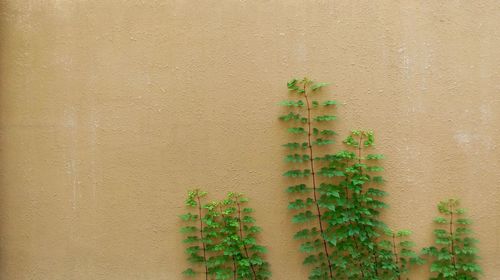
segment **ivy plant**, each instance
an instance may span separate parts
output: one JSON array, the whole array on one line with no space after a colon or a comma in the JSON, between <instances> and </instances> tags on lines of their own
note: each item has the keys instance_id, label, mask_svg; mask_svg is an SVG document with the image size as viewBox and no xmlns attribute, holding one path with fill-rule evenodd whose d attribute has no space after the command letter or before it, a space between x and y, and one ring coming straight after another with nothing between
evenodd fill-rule
<instances>
[{"instance_id":1,"label":"ivy plant","mask_svg":"<svg viewBox=\"0 0 500 280\"><path fill-rule=\"evenodd\" d=\"M269 266L262 256L266 252L266 248L256 243L256 236L262 229L255 225L255 221L251 214L254 209L245 206L248 200L242 194L231 193L222 201L205 203L204 198L208 193L198 190L189 191L186 205L194 211L181 215L181 219L189 225L181 227L181 232L187 235L183 242L189 245L186 250L191 267L182 272L187 276L195 276L201 273L205 279L250 279L254 280L269 279L270 275Z\"/></svg>"},{"instance_id":2,"label":"ivy plant","mask_svg":"<svg viewBox=\"0 0 500 280\"><path fill-rule=\"evenodd\" d=\"M396 238L407 238L408 231L397 232L388 242L382 238L384 233L392 231L379 219L380 210L388 206L380 199L387 194L378 187L385 181L379 174L384 169L376 164L384 156L364 151L373 147L375 139L373 131L353 130L344 141L347 148L330 154L326 148L334 143L333 138L336 134L328 124L337 118L331 113L337 102L333 100L320 101L318 95L328 83L317 83L305 78L301 80L293 79L286 84L293 97L280 103L289 110L279 119L290 124L287 131L293 135L294 140L283 145L289 150L284 160L294 166L283 174L295 182L286 189L295 197L289 204L288 208L297 212L291 222L303 225L294 237L303 241L299 249L307 255L303 263L312 266L308 279L398 279L409 270L409 263L420 263L421 259L412 251L410 242L399 241L396 245ZM389 250L387 244L392 244Z\"/></svg>"},{"instance_id":3,"label":"ivy plant","mask_svg":"<svg viewBox=\"0 0 500 280\"><path fill-rule=\"evenodd\" d=\"M379 260L383 269L381 278L386 279L408 279L406 276L413 264L423 264L424 260L412 249L416 245L408 238L411 234L411 231L407 230L400 230L396 232L389 229L385 231L386 236L379 243Z\"/></svg>"},{"instance_id":4,"label":"ivy plant","mask_svg":"<svg viewBox=\"0 0 500 280\"><path fill-rule=\"evenodd\" d=\"M472 231L467 227L471 222L470 220L462 217L465 210L459 207L459 201L455 199L449 199L438 204L438 210L441 215L434 220L440 227L434 230L435 240L435 246L428 247L423 249L423 253L432 259L431 272L435 275L430 279L443 280L441 279L471 280L478 279L478 275L481 271L480 267L476 262L477 258L477 250L475 247L476 239L470 237Z\"/></svg>"}]
</instances>

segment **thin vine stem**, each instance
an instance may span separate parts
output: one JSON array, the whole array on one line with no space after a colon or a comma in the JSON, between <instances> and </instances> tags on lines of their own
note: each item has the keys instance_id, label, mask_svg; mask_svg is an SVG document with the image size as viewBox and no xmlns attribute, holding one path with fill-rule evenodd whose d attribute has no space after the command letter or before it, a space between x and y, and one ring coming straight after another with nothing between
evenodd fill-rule
<instances>
[{"instance_id":1,"label":"thin vine stem","mask_svg":"<svg viewBox=\"0 0 500 280\"><path fill-rule=\"evenodd\" d=\"M363 134L361 133L359 138L358 147L358 161L360 176L363 172L362 171L361 163L362 153ZM377 276L379 275L378 270L378 260L375 251L373 251L372 255L375 265L375 275ZM361 226L368 238L368 232L365 225L361 225ZM363 192L363 189L360 190L360 196ZM375 246L377 246L376 243Z\"/></svg>"},{"instance_id":2,"label":"thin vine stem","mask_svg":"<svg viewBox=\"0 0 500 280\"><path fill-rule=\"evenodd\" d=\"M346 173L346 184L345 188L346 194L346 199L348 203L349 201L349 191L348 186L350 181L348 176ZM353 240L356 250L359 251L359 247L356 239L353 234L351 237L352 241ZM364 271L361 262L358 262L358 266L359 266L362 277L364 278ZM349 224L352 228L353 226L353 224L351 220L349 220ZM349 161L350 160L346 160L348 167ZM350 212L349 214L351 214Z\"/></svg>"},{"instance_id":3,"label":"thin vine stem","mask_svg":"<svg viewBox=\"0 0 500 280\"><path fill-rule=\"evenodd\" d=\"M450 243L451 248L452 262L454 268L456 269L456 261L454 241L453 222L453 205L450 204L450 221L449 226L451 245Z\"/></svg>"},{"instance_id":4,"label":"thin vine stem","mask_svg":"<svg viewBox=\"0 0 500 280\"><path fill-rule=\"evenodd\" d=\"M392 236L393 252L393 253L395 257L395 263L397 267L398 273L398 280L401 280L401 276L399 272L400 272L399 265L399 258L397 253L395 237L395 235L393 232Z\"/></svg>"},{"instance_id":5,"label":"thin vine stem","mask_svg":"<svg viewBox=\"0 0 500 280\"><path fill-rule=\"evenodd\" d=\"M317 198L316 175L314 167L314 161L312 145L311 136L312 135L311 130L311 105L310 105L306 89L306 82L303 86L305 100L306 100L308 119L307 117L308 133L308 139L307 137L309 151L312 182L313 192L313 197L317 212L318 216L318 220L319 224L321 237L325 253L328 265L330 278L333 279L333 271L331 262L326 241L324 237L324 231L322 221L322 216L319 204Z\"/></svg>"},{"instance_id":6,"label":"thin vine stem","mask_svg":"<svg viewBox=\"0 0 500 280\"><path fill-rule=\"evenodd\" d=\"M198 208L200 225L200 238L202 246L203 256L204 265L205 269L205 279L208 280L208 270L206 254L206 247L204 237L203 227L202 214L202 210L201 201L198 193L196 196L198 204Z\"/></svg>"},{"instance_id":7,"label":"thin vine stem","mask_svg":"<svg viewBox=\"0 0 500 280\"><path fill-rule=\"evenodd\" d=\"M232 256L233 270L233 280L236 280L237 278L237 270L236 261L234 255ZM223 221L224 226L226 229L227 225L227 224L225 220L224 219L224 215L225 217L222 206L219 207L220 211L221 217Z\"/></svg>"},{"instance_id":8,"label":"thin vine stem","mask_svg":"<svg viewBox=\"0 0 500 280\"><path fill-rule=\"evenodd\" d=\"M237 266L236 261L234 256L232 256L233 268L233 279L236 280L237 278Z\"/></svg>"},{"instance_id":9,"label":"thin vine stem","mask_svg":"<svg viewBox=\"0 0 500 280\"><path fill-rule=\"evenodd\" d=\"M361 132L358 144L358 164L361 164L361 157L362 145L363 135ZM361 166L359 166L360 170L361 173Z\"/></svg>"},{"instance_id":10,"label":"thin vine stem","mask_svg":"<svg viewBox=\"0 0 500 280\"><path fill-rule=\"evenodd\" d=\"M253 279L256 280L257 278L257 276L254 267L251 262L246 244L244 243L243 236L242 224L241 211L240 203L237 201L236 201L238 212L238 218L239 228L240 238L243 243L245 254L246 257L249 261L250 267L253 274Z\"/></svg>"}]
</instances>

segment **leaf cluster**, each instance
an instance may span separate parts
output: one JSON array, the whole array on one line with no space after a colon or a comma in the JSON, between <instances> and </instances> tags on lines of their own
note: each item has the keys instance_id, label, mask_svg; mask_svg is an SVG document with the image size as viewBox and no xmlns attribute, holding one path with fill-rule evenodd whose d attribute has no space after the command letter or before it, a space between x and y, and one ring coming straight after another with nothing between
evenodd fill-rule
<instances>
[{"instance_id":1,"label":"leaf cluster","mask_svg":"<svg viewBox=\"0 0 500 280\"><path fill-rule=\"evenodd\" d=\"M248 199L241 194L229 193L226 198L221 201L204 203L204 198L207 193L200 190L188 191L188 197L185 204L193 210L180 217L187 225L181 228L181 232L187 236L183 242L187 244L186 253L192 266L183 272L184 275L193 276L204 274L204 279L250 279L254 280L269 279L270 275L269 264L262 258L267 249L256 242L256 236L262 229L255 225L255 219L250 215L254 210L246 205Z\"/></svg>"},{"instance_id":2,"label":"leaf cluster","mask_svg":"<svg viewBox=\"0 0 500 280\"><path fill-rule=\"evenodd\" d=\"M423 249L423 253L431 258L431 271L434 275L431 279L441 280L450 279L471 280L478 279L478 274L481 273L481 267L476 263L477 257L476 240L470 236L472 232L468 227L471 222L470 220L462 217L466 210L459 208L459 202L455 199L449 199L438 204L438 211L442 214L433 221L440 227L434 230L435 242L435 246L427 247Z\"/></svg>"}]
</instances>

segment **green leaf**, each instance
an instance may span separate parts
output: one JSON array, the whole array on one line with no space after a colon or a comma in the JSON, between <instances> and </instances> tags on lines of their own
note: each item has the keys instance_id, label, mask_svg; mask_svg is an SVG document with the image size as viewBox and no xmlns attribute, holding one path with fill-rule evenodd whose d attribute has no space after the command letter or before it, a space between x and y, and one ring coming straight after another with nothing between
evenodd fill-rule
<instances>
[{"instance_id":1,"label":"green leaf","mask_svg":"<svg viewBox=\"0 0 500 280\"><path fill-rule=\"evenodd\" d=\"M338 159L347 160L351 160L356 158L356 154L353 152L344 150L339 152L334 156Z\"/></svg>"},{"instance_id":2,"label":"green leaf","mask_svg":"<svg viewBox=\"0 0 500 280\"><path fill-rule=\"evenodd\" d=\"M196 236L188 236L187 238L182 241L185 243L194 243L199 241L199 238Z\"/></svg>"},{"instance_id":3,"label":"green leaf","mask_svg":"<svg viewBox=\"0 0 500 280\"><path fill-rule=\"evenodd\" d=\"M382 197L387 195L388 194L384 191L377 189L371 188L367 190L366 194L371 196L378 197Z\"/></svg>"},{"instance_id":4,"label":"green leaf","mask_svg":"<svg viewBox=\"0 0 500 280\"><path fill-rule=\"evenodd\" d=\"M328 106L337 105L337 102L332 100L328 100L328 101L323 102L323 106Z\"/></svg>"},{"instance_id":5,"label":"green leaf","mask_svg":"<svg viewBox=\"0 0 500 280\"><path fill-rule=\"evenodd\" d=\"M300 163L305 162L310 160L310 156L306 154L291 154L285 156L285 162Z\"/></svg>"},{"instance_id":6,"label":"green leaf","mask_svg":"<svg viewBox=\"0 0 500 280\"><path fill-rule=\"evenodd\" d=\"M373 176L372 179L373 182L376 183L381 184L385 182L385 181L382 176Z\"/></svg>"},{"instance_id":7,"label":"green leaf","mask_svg":"<svg viewBox=\"0 0 500 280\"><path fill-rule=\"evenodd\" d=\"M291 127L293 128L288 128L288 132L292 133L293 134L305 134L306 132L304 128L300 127Z\"/></svg>"},{"instance_id":8,"label":"green leaf","mask_svg":"<svg viewBox=\"0 0 500 280\"><path fill-rule=\"evenodd\" d=\"M368 154L366 157L367 160L374 160L383 159L384 157L384 155L380 154Z\"/></svg>"},{"instance_id":9,"label":"green leaf","mask_svg":"<svg viewBox=\"0 0 500 280\"><path fill-rule=\"evenodd\" d=\"M384 171L384 168L377 166L368 166L366 169L367 171L372 172L379 172Z\"/></svg>"},{"instance_id":10,"label":"green leaf","mask_svg":"<svg viewBox=\"0 0 500 280\"><path fill-rule=\"evenodd\" d=\"M244 238L243 241L246 245L256 245L256 239L250 236L248 236Z\"/></svg>"},{"instance_id":11,"label":"green leaf","mask_svg":"<svg viewBox=\"0 0 500 280\"><path fill-rule=\"evenodd\" d=\"M316 256L315 255L311 255L307 257L306 257L303 262L304 265L313 264L317 263L318 261Z\"/></svg>"},{"instance_id":12,"label":"green leaf","mask_svg":"<svg viewBox=\"0 0 500 280\"><path fill-rule=\"evenodd\" d=\"M193 277L196 276L196 273L193 269L189 268L185 270L181 273L184 275L189 277Z\"/></svg>"},{"instance_id":13,"label":"green leaf","mask_svg":"<svg viewBox=\"0 0 500 280\"><path fill-rule=\"evenodd\" d=\"M290 170L284 173L283 176L288 177L294 178L298 178L309 177L311 173L311 172L309 169L301 170L296 169L298 170Z\"/></svg>"},{"instance_id":14,"label":"green leaf","mask_svg":"<svg viewBox=\"0 0 500 280\"><path fill-rule=\"evenodd\" d=\"M341 171L336 169L337 168L324 167L319 170L318 175L330 178L335 177L343 177L345 176L344 172Z\"/></svg>"},{"instance_id":15,"label":"green leaf","mask_svg":"<svg viewBox=\"0 0 500 280\"><path fill-rule=\"evenodd\" d=\"M295 78L287 82L287 87L290 89L294 88L295 87L296 87L298 80Z\"/></svg>"},{"instance_id":16,"label":"green leaf","mask_svg":"<svg viewBox=\"0 0 500 280\"><path fill-rule=\"evenodd\" d=\"M405 241L402 241L398 244L402 247L406 248L410 248L415 246L415 243L411 241L407 240L403 240Z\"/></svg>"},{"instance_id":17,"label":"green leaf","mask_svg":"<svg viewBox=\"0 0 500 280\"><path fill-rule=\"evenodd\" d=\"M308 143L307 142L299 143L295 142L292 142L285 144L282 146L289 148L291 150L302 149L306 149L308 145Z\"/></svg>"},{"instance_id":18,"label":"green leaf","mask_svg":"<svg viewBox=\"0 0 500 280\"><path fill-rule=\"evenodd\" d=\"M300 114L292 112L291 112L286 115L283 115L278 118L286 122L293 120L294 121L299 121L301 118Z\"/></svg>"},{"instance_id":19,"label":"green leaf","mask_svg":"<svg viewBox=\"0 0 500 280\"><path fill-rule=\"evenodd\" d=\"M396 234L396 236L401 237L405 237L410 236L412 232L410 231L412 230L399 230Z\"/></svg>"},{"instance_id":20,"label":"green leaf","mask_svg":"<svg viewBox=\"0 0 500 280\"><path fill-rule=\"evenodd\" d=\"M311 90L314 91L315 91L321 88L329 85L329 83L325 83L324 82L320 83L316 83L311 86Z\"/></svg>"},{"instance_id":21,"label":"green leaf","mask_svg":"<svg viewBox=\"0 0 500 280\"><path fill-rule=\"evenodd\" d=\"M316 241L310 242L306 242L301 244L300 247L300 251L305 253L309 253L313 252L317 250L321 247L321 241L318 239L314 240Z\"/></svg>"},{"instance_id":22,"label":"green leaf","mask_svg":"<svg viewBox=\"0 0 500 280\"><path fill-rule=\"evenodd\" d=\"M471 224L471 221L468 219L462 218L460 218L456 220L457 225L458 224L465 225Z\"/></svg>"},{"instance_id":23,"label":"green leaf","mask_svg":"<svg viewBox=\"0 0 500 280\"><path fill-rule=\"evenodd\" d=\"M197 227L191 226L186 226L181 228L181 233L192 233L197 231Z\"/></svg>"},{"instance_id":24,"label":"green leaf","mask_svg":"<svg viewBox=\"0 0 500 280\"><path fill-rule=\"evenodd\" d=\"M289 203L288 208L289 209L298 210L309 207L313 202L314 201L310 198L307 198L305 201L301 199L296 199L296 200Z\"/></svg>"},{"instance_id":25,"label":"green leaf","mask_svg":"<svg viewBox=\"0 0 500 280\"><path fill-rule=\"evenodd\" d=\"M244 213L251 213L255 211L251 208L243 208L242 211Z\"/></svg>"},{"instance_id":26,"label":"green leaf","mask_svg":"<svg viewBox=\"0 0 500 280\"><path fill-rule=\"evenodd\" d=\"M336 120L336 116L330 115L321 115L323 116L318 116L313 119L318 122L331 121Z\"/></svg>"},{"instance_id":27,"label":"green leaf","mask_svg":"<svg viewBox=\"0 0 500 280\"><path fill-rule=\"evenodd\" d=\"M195 254L199 252L200 251L200 247L198 246L190 246L192 247L188 247L186 250L186 253L189 254Z\"/></svg>"},{"instance_id":28,"label":"green leaf","mask_svg":"<svg viewBox=\"0 0 500 280\"><path fill-rule=\"evenodd\" d=\"M312 212L310 211L306 211L295 215L292 219L292 222L295 223L305 223L315 219L316 215L312 214Z\"/></svg>"},{"instance_id":29,"label":"green leaf","mask_svg":"<svg viewBox=\"0 0 500 280\"><path fill-rule=\"evenodd\" d=\"M288 107L304 107L305 105L305 103L301 100L295 101L289 100L285 100L280 103L280 105Z\"/></svg>"},{"instance_id":30,"label":"green leaf","mask_svg":"<svg viewBox=\"0 0 500 280\"><path fill-rule=\"evenodd\" d=\"M337 186L332 184L322 183L321 183L318 192L325 195L328 197L331 197L340 198L340 193Z\"/></svg>"},{"instance_id":31,"label":"green leaf","mask_svg":"<svg viewBox=\"0 0 500 280\"><path fill-rule=\"evenodd\" d=\"M242 222L245 223L254 223L255 221L255 219L249 216L245 216L242 218Z\"/></svg>"},{"instance_id":32,"label":"green leaf","mask_svg":"<svg viewBox=\"0 0 500 280\"><path fill-rule=\"evenodd\" d=\"M336 132L332 130L326 129L325 129L321 131L320 134L325 136L329 136L336 135Z\"/></svg>"},{"instance_id":33,"label":"green leaf","mask_svg":"<svg viewBox=\"0 0 500 280\"><path fill-rule=\"evenodd\" d=\"M294 235L294 239L306 239L310 237L310 233L309 229L304 229L298 232Z\"/></svg>"},{"instance_id":34,"label":"green leaf","mask_svg":"<svg viewBox=\"0 0 500 280\"><path fill-rule=\"evenodd\" d=\"M312 145L322 146L330 144L333 144L334 142L333 140L318 138L316 140L312 142Z\"/></svg>"},{"instance_id":35,"label":"green leaf","mask_svg":"<svg viewBox=\"0 0 500 280\"><path fill-rule=\"evenodd\" d=\"M198 215L194 215L190 213L188 213L186 214L180 215L180 218L184 221L194 221L198 219Z\"/></svg>"},{"instance_id":36,"label":"green leaf","mask_svg":"<svg viewBox=\"0 0 500 280\"><path fill-rule=\"evenodd\" d=\"M245 225L244 227L244 231L250 233L258 233L262 231L262 229L260 227L252 225L252 226Z\"/></svg>"},{"instance_id":37,"label":"green leaf","mask_svg":"<svg viewBox=\"0 0 500 280\"><path fill-rule=\"evenodd\" d=\"M258 253L266 253L267 251L266 247L258 245L252 245L254 246L250 246L249 249L250 251Z\"/></svg>"},{"instance_id":38,"label":"green leaf","mask_svg":"<svg viewBox=\"0 0 500 280\"><path fill-rule=\"evenodd\" d=\"M448 223L448 220L442 217L438 217L434 219L434 222L441 224L445 224Z\"/></svg>"},{"instance_id":39,"label":"green leaf","mask_svg":"<svg viewBox=\"0 0 500 280\"><path fill-rule=\"evenodd\" d=\"M287 190L288 193L306 193L310 191L310 189L304 184L298 184L300 185L296 185L288 187Z\"/></svg>"}]
</instances>

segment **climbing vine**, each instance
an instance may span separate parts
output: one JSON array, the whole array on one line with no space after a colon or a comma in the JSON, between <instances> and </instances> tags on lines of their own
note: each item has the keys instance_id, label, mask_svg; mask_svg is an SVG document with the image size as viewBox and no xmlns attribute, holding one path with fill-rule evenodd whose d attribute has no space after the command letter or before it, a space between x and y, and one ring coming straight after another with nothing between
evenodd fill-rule
<instances>
[{"instance_id":1,"label":"climbing vine","mask_svg":"<svg viewBox=\"0 0 500 280\"><path fill-rule=\"evenodd\" d=\"M449 199L438 204L438 210L442 216L438 217L433 221L441 227L434 230L435 240L436 246L431 246L423 249L423 253L429 256L432 260L431 271L436 275L430 279L440 280L449 279L471 280L478 279L478 275L481 271L480 266L476 263L477 255L477 250L475 247L476 240L469 235L473 232L467 227L471 222L471 220L460 217L465 213L465 209L459 208L459 202L455 199Z\"/></svg>"},{"instance_id":2,"label":"climbing vine","mask_svg":"<svg viewBox=\"0 0 500 280\"><path fill-rule=\"evenodd\" d=\"M181 232L187 235L183 242L189 245L186 249L188 260L193 266L184 271L183 275L190 276L203 275L202 279L250 279L254 280L269 279L270 275L268 263L261 256L266 252L266 248L256 243L256 236L262 229L255 225L255 221L251 214L254 210L246 205L248 199L241 194L231 193L222 201L205 203L204 199L207 193L198 189L188 192L186 205L193 210L181 216L182 220L189 224L181 228Z\"/></svg>"},{"instance_id":3,"label":"climbing vine","mask_svg":"<svg viewBox=\"0 0 500 280\"><path fill-rule=\"evenodd\" d=\"M303 242L299 249L307 255L303 263L312 266L308 279L398 279L409 270L409 263L421 263L421 259L411 248L411 242L399 240L409 235L408 231L393 233L379 218L380 210L388 206L380 199L387 194L378 187L385 181L379 174L384 169L376 164L378 160L383 159L383 155L365 152L374 146L374 135L373 131L355 130L343 141L347 148L334 153L329 153L325 146L333 144L333 137L337 134L327 125L337 117L331 113L337 103L333 100L319 101L319 93L328 83L317 83L305 78L301 80L293 79L286 84L293 97L280 103L289 110L279 119L290 124L287 131L293 135L294 141L284 144L289 151L284 160L294 166L283 174L295 183L286 190L295 197L289 204L288 208L297 212L291 221L303 226L293 237ZM383 233L391 232L389 240L383 239Z\"/></svg>"}]
</instances>

